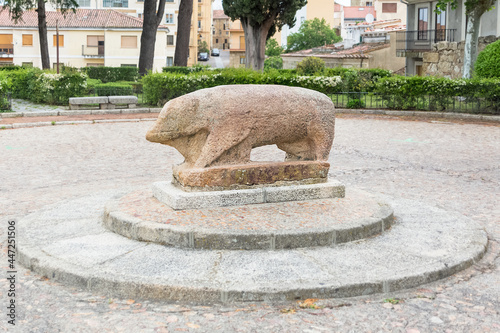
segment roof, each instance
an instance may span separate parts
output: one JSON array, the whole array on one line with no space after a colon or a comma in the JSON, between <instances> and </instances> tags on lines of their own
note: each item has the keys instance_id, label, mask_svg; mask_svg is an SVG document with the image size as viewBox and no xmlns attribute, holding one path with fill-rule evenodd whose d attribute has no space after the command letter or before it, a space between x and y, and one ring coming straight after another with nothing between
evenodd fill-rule
<instances>
[{"instance_id":1,"label":"roof","mask_svg":"<svg viewBox=\"0 0 500 333\"><path fill-rule=\"evenodd\" d=\"M366 54L371 52L390 47L390 42L381 42L379 43L363 43L359 44L354 47L349 49L337 48L333 45L329 45L325 47L306 50L294 52L294 53L283 54L280 56L288 57L292 57L296 56L300 57L307 56L314 56L322 58L369 58Z\"/></svg>"},{"instance_id":2,"label":"roof","mask_svg":"<svg viewBox=\"0 0 500 333\"><path fill-rule=\"evenodd\" d=\"M359 19L364 21L366 16L366 15L371 14L376 18L376 12L374 7L372 6L352 6L350 7L344 7L344 19L351 20Z\"/></svg>"},{"instance_id":3,"label":"roof","mask_svg":"<svg viewBox=\"0 0 500 333\"><path fill-rule=\"evenodd\" d=\"M225 14L223 10L213 10L213 19L228 19L230 18L226 15Z\"/></svg>"},{"instance_id":4,"label":"roof","mask_svg":"<svg viewBox=\"0 0 500 333\"><path fill-rule=\"evenodd\" d=\"M78 9L74 12L70 11L64 15L58 11L47 11L47 26L52 28L56 26L57 20L59 28L129 28L142 29L143 20L117 11L112 9ZM38 19L37 12L33 10L25 11L17 23L11 18L7 10L3 9L0 13L0 27L21 27L38 28ZM165 26L159 26L159 29L169 29Z\"/></svg>"}]
</instances>

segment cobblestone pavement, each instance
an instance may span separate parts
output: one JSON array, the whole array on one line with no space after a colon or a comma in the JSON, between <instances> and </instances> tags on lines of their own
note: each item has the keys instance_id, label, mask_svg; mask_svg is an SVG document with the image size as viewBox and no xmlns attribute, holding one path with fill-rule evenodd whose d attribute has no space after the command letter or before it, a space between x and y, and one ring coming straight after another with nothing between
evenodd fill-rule
<instances>
[{"instance_id":1,"label":"cobblestone pavement","mask_svg":"<svg viewBox=\"0 0 500 333\"><path fill-rule=\"evenodd\" d=\"M482 224L490 237L489 253L472 267L451 277L407 291L364 297L270 304L262 303L239 303L226 305L188 304L121 299L93 294L57 283L18 266L16 297L17 322L15 328L21 332L333 332L500 332L500 276L499 265L500 213L498 201L500 189L499 151L500 133L499 126L493 125L430 121L414 121L366 116L362 117L341 117L337 122L335 143L331 158L330 176L344 182L347 188L354 187L395 197L424 201L446 209L460 212ZM1 264L4 274L7 267L6 242L7 220L19 218L46 205L100 191L115 189L130 190L147 186L152 182L168 179L172 164L182 162L182 157L173 148L147 142L144 135L153 122L107 123L27 128L0 131L0 216ZM13 330L6 317L8 282L4 277L0 283L1 304L0 331ZM274 147L265 147L256 150L252 157L259 160L280 159L284 155Z\"/></svg>"}]
</instances>

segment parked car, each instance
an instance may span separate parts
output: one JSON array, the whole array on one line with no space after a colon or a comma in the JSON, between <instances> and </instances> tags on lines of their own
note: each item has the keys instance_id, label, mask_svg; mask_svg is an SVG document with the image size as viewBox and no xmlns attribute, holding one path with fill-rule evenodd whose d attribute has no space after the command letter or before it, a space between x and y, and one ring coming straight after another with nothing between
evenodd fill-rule
<instances>
[{"instance_id":1,"label":"parked car","mask_svg":"<svg viewBox=\"0 0 500 333\"><path fill-rule=\"evenodd\" d=\"M204 52L200 53L199 53L198 57L198 61L208 61L209 57L208 58L208 53Z\"/></svg>"},{"instance_id":2,"label":"parked car","mask_svg":"<svg viewBox=\"0 0 500 333\"><path fill-rule=\"evenodd\" d=\"M219 49L215 48L213 49L212 50L211 55L214 56L220 56L220 52Z\"/></svg>"}]
</instances>

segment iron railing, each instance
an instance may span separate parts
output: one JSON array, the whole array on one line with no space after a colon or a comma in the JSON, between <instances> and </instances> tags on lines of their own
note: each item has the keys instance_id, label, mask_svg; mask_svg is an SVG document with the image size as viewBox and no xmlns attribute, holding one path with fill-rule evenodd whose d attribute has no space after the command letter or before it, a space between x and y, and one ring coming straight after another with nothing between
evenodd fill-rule
<instances>
[{"instance_id":1,"label":"iron railing","mask_svg":"<svg viewBox=\"0 0 500 333\"><path fill-rule=\"evenodd\" d=\"M331 98L336 108L365 109L385 109L400 110L429 111L446 112L492 114L496 115L500 114L500 98L493 98L489 99L482 97L440 96L431 95L419 96L381 95L373 93L363 92L346 92L342 93L331 94Z\"/></svg>"},{"instance_id":2,"label":"iron railing","mask_svg":"<svg viewBox=\"0 0 500 333\"><path fill-rule=\"evenodd\" d=\"M438 42L443 41L454 42L456 29L440 29L436 30L428 30L406 31L397 32L396 39L396 47L397 51L428 51L432 50L432 45Z\"/></svg>"}]
</instances>

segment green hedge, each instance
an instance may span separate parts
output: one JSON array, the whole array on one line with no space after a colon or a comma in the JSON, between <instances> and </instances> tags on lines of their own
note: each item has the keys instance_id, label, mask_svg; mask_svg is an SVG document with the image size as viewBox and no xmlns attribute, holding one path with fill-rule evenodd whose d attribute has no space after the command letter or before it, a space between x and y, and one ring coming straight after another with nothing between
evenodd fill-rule
<instances>
[{"instance_id":1,"label":"green hedge","mask_svg":"<svg viewBox=\"0 0 500 333\"><path fill-rule=\"evenodd\" d=\"M134 90L132 84L125 82L112 82L108 83L104 83L95 85L95 95L100 96L119 96L134 95Z\"/></svg>"},{"instance_id":2,"label":"green hedge","mask_svg":"<svg viewBox=\"0 0 500 333\"><path fill-rule=\"evenodd\" d=\"M427 98L430 110L444 110L449 108L450 104L460 102L477 103L482 106L479 111L498 112L500 109L500 79L452 79L433 77L412 77L396 76L388 78L381 78L375 85L374 92L380 95L386 100L388 108L399 109L414 109L418 107L418 99L423 97Z\"/></svg>"},{"instance_id":3,"label":"green hedge","mask_svg":"<svg viewBox=\"0 0 500 333\"><path fill-rule=\"evenodd\" d=\"M15 71L0 71L0 93L11 92L13 98L17 98L26 99L37 103L58 104L67 104L70 97L81 96L86 94L87 88L86 75L76 72L72 72L57 74L50 71L43 71L37 68L22 68Z\"/></svg>"},{"instance_id":4,"label":"green hedge","mask_svg":"<svg viewBox=\"0 0 500 333\"><path fill-rule=\"evenodd\" d=\"M273 84L302 87L319 91L327 94L339 91L339 85L340 79L336 77L299 76L288 73L283 73L278 70L271 70L264 73L245 69L226 69L218 73L214 71L205 71L193 73L187 75L175 73L155 73L144 76L142 80L144 97L144 102L148 104L161 105L171 99L200 89L212 87L220 85L243 84Z\"/></svg>"},{"instance_id":5,"label":"green hedge","mask_svg":"<svg viewBox=\"0 0 500 333\"><path fill-rule=\"evenodd\" d=\"M480 52L474 65L475 69L475 75L479 78L500 78L500 40L498 40L486 46L484 50Z\"/></svg>"},{"instance_id":6,"label":"green hedge","mask_svg":"<svg viewBox=\"0 0 500 333\"><path fill-rule=\"evenodd\" d=\"M329 76L340 76L342 81L342 91L349 92L369 92L373 91L375 84L379 79L393 76L392 75L392 71L381 69L364 69L348 68L336 67L334 68L326 68L324 71L324 75Z\"/></svg>"},{"instance_id":7,"label":"green hedge","mask_svg":"<svg viewBox=\"0 0 500 333\"><path fill-rule=\"evenodd\" d=\"M137 81L138 77L138 68L134 67L85 67L80 70L87 74L89 78L94 79L99 79L104 83L122 81Z\"/></svg>"}]
</instances>

